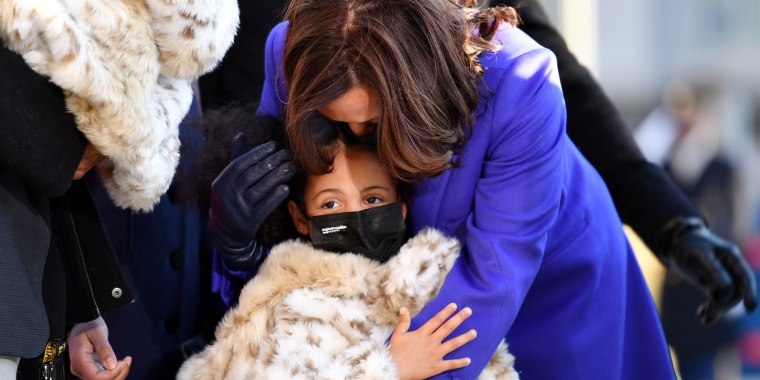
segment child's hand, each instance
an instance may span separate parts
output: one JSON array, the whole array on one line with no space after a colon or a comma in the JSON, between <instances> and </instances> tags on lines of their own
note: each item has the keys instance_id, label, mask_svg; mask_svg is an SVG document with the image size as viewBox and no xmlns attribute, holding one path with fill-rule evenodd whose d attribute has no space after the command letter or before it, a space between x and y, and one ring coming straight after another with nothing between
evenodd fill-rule
<instances>
[{"instance_id":1,"label":"child's hand","mask_svg":"<svg viewBox=\"0 0 760 380\"><path fill-rule=\"evenodd\" d=\"M450 333L472 314L471 308L465 308L449 319L457 308L456 304L451 303L417 330L409 333L410 321L410 316L407 308L401 308L399 315L399 322L391 339L389 348L390 354L396 364L400 380L414 380L427 378L449 370L465 367L470 364L470 358L443 360L444 356L474 339L477 335L474 329L443 343Z\"/></svg>"}]
</instances>

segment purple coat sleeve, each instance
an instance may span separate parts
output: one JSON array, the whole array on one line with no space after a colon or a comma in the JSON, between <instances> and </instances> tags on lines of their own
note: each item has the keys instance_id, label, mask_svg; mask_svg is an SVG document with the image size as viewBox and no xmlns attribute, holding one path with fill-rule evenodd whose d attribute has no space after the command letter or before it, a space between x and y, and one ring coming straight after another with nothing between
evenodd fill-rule
<instances>
[{"instance_id":1,"label":"purple coat sleeve","mask_svg":"<svg viewBox=\"0 0 760 380\"><path fill-rule=\"evenodd\" d=\"M236 304L243 287L247 281L255 275L256 271L234 270L229 268L225 265L224 261L214 248L212 256L212 266L211 287L213 293L218 293L226 306L233 306Z\"/></svg>"},{"instance_id":2,"label":"purple coat sleeve","mask_svg":"<svg viewBox=\"0 0 760 380\"><path fill-rule=\"evenodd\" d=\"M472 365L434 377L473 379L482 371L500 341L508 332L544 260L547 237L557 218L562 200L564 177L563 161L565 154L565 110L554 58L548 50L534 49L514 57L498 54L491 58L502 61L487 69L485 81L492 92L475 124L472 138L465 146L461 159L462 166L441 179L434 179L432 188L444 189L439 201L426 201L426 191L421 191L421 202L413 199L412 215L438 210L438 217L418 223L415 215L415 230L429 224L445 230L463 240L464 250L447 278L438 296L413 318L412 329L418 328L449 303L456 302L460 308L471 306L473 314L451 337L475 328L479 336L472 342L450 354L449 358L471 357ZM466 207L471 204L469 212L463 212L465 221L452 229L446 215L452 213L451 208Z\"/></svg>"},{"instance_id":3,"label":"purple coat sleeve","mask_svg":"<svg viewBox=\"0 0 760 380\"><path fill-rule=\"evenodd\" d=\"M277 118L282 117L284 112L283 105L287 98L287 88L282 63L284 51L284 46L288 22L281 22L272 29L267 39L265 49L265 79L262 91L260 102L257 110L257 114L272 116Z\"/></svg>"}]
</instances>

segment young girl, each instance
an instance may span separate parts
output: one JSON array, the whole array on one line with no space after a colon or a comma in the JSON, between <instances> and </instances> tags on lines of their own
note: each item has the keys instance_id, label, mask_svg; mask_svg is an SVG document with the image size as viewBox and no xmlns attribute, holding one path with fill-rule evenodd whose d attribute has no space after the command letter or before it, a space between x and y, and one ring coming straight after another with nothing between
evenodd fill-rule
<instances>
[{"instance_id":1,"label":"young girl","mask_svg":"<svg viewBox=\"0 0 760 380\"><path fill-rule=\"evenodd\" d=\"M287 203L287 209L298 234L312 242L292 240L275 246L255 277L242 291L238 306L229 312L217 330L215 343L186 362L178 375L178 379L263 378L310 378L331 379L356 378L421 379L467 364L466 360L443 361L443 356L473 339L476 334L472 331L441 343L470 314L467 308L450 319L457 306L449 305L417 332L408 334L409 312L416 313L437 291L459 252L459 243L434 230L425 230L406 243L405 225L406 205L402 199L401 183L390 176L383 168L372 145L336 141L326 146L335 156L330 173L305 177L297 176L291 181L292 197ZM517 379L512 364L514 359L501 346L482 378ZM415 341L414 351L391 354L385 342L391 332L390 347L401 341ZM398 354L413 359L417 365L410 371L397 371Z\"/></svg>"}]
</instances>

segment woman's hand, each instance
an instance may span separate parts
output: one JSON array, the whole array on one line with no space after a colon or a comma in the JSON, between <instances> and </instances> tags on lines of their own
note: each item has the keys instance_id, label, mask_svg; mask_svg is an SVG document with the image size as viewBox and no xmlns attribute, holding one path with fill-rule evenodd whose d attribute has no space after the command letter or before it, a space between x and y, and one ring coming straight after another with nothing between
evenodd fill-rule
<instances>
[{"instance_id":1,"label":"woman's hand","mask_svg":"<svg viewBox=\"0 0 760 380\"><path fill-rule=\"evenodd\" d=\"M409 332L411 318L406 308L401 308L399 315L399 322L390 341L390 354L396 365L400 380L414 380L427 378L449 370L461 368L470 364L470 358L443 360L444 356L476 338L476 331L472 330L444 342L451 332L473 313L470 308L465 308L451 318L457 308L456 304L451 303L417 330Z\"/></svg>"}]
</instances>

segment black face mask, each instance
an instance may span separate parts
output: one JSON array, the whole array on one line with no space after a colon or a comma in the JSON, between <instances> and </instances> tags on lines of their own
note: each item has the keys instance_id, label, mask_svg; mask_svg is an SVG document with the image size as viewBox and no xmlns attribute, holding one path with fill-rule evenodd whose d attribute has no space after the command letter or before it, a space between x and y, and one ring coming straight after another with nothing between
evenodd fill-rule
<instances>
[{"instance_id":1,"label":"black face mask","mask_svg":"<svg viewBox=\"0 0 760 380\"><path fill-rule=\"evenodd\" d=\"M397 253L405 239L405 224L402 212L402 203L398 202L392 204L366 209L361 211L317 216L311 218L311 235L313 247L332 252L344 253L348 252L359 254L371 259L384 263Z\"/></svg>"}]
</instances>

